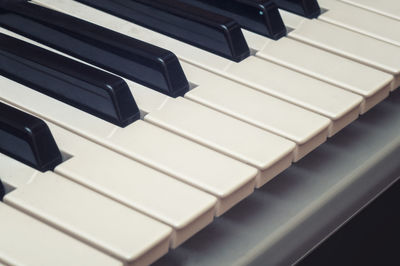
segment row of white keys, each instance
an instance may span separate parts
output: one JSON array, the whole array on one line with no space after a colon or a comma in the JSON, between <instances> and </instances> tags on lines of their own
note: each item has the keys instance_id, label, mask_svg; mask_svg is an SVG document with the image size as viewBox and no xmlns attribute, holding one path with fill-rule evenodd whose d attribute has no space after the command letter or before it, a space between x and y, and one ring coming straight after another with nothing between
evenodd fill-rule
<instances>
[{"instance_id":1,"label":"row of white keys","mask_svg":"<svg viewBox=\"0 0 400 266\"><path fill-rule=\"evenodd\" d=\"M380 70L390 74L394 76L394 81L392 85L392 91L400 86L400 58L399 47L395 45L346 29L336 25L319 20L310 20L288 12L280 10L280 12L285 24L289 27L295 29L288 33L288 37L319 48Z\"/></svg>"},{"instance_id":2,"label":"row of white keys","mask_svg":"<svg viewBox=\"0 0 400 266\"><path fill-rule=\"evenodd\" d=\"M130 158L145 164L215 196L219 199L216 212L219 216L253 191L256 178L260 182L259 172L254 168L209 149L144 121L139 120L124 128L118 127L79 110L10 80L0 77L0 83L3 88L0 99L23 110L69 130ZM278 144L277 152L285 154L287 148L291 158L292 143L288 143L287 147Z\"/></svg>"},{"instance_id":3,"label":"row of white keys","mask_svg":"<svg viewBox=\"0 0 400 266\"><path fill-rule=\"evenodd\" d=\"M345 2L354 5L358 7L363 8L394 19L400 20L400 2L396 0L378 0L380 1L372 0L342 0L340 1Z\"/></svg>"},{"instance_id":4,"label":"row of white keys","mask_svg":"<svg viewBox=\"0 0 400 266\"><path fill-rule=\"evenodd\" d=\"M8 193L3 199L5 203L32 216L37 219L119 260L125 264L136 265L147 265L167 253L172 229L168 226L152 219L142 214L71 181L52 172L40 172L0 153L0 162L8 167L0 169L3 176L3 182L14 188L14 179L18 180L18 185L15 190ZM25 184L20 183L25 178Z\"/></svg>"},{"instance_id":5,"label":"row of white keys","mask_svg":"<svg viewBox=\"0 0 400 266\"><path fill-rule=\"evenodd\" d=\"M337 0L318 0L320 7L328 11L322 13L317 19L322 20L369 36L395 45L400 46L400 25L400 21L384 16L375 13Z\"/></svg>"},{"instance_id":6,"label":"row of white keys","mask_svg":"<svg viewBox=\"0 0 400 266\"><path fill-rule=\"evenodd\" d=\"M121 203L129 207L145 214L170 226L174 229L170 245L175 248L207 225L213 220L215 213L219 211L220 204L224 204L224 198L219 201L213 196L162 173L87 140L55 125L48 123L51 130L62 150L73 156L55 168L55 172ZM231 197L235 200L241 199L243 195L232 193Z\"/></svg>"},{"instance_id":7,"label":"row of white keys","mask_svg":"<svg viewBox=\"0 0 400 266\"><path fill-rule=\"evenodd\" d=\"M361 114L365 113L388 96L393 84L393 76L386 73L323 50L289 38L283 37L276 41L272 40L251 32L242 30L249 46L256 51L257 56L300 72L358 94L364 98L361 108Z\"/></svg>"},{"instance_id":8,"label":"row of white keys","mask_svg":"<svg viewBox=\"0 0 400 266\"><path fill-rule=\"evenodd\" d=\"M312 121L307 124L316 123L311 126L312 134L307 136L308 139L295 150L296 145L292 142L244 122L183 98L174 99L130 81L126 80L140 109L151 114L144 116L145 120L167 129L241 161L259 169L260 173L257 178L256 187L261 186L282 171L289 167L294 157L297 160L326 140L329 120L309 112L303 117L311 116ZM2 30L3 33L10 34L10 31ZM13 36L18 37L18 35L12 34Z\"/></svg>"},{"instance_id":9,"label":"row of white keys","mask_svg":"<svg viewBox=\"0 0 400 266\"><path fill-rule=\"evenodd\" d=\"M325 116L332 120L329 134L331 136L358 117L362 100L362 97L326 83L309 77L294 71L252 56L239 63L234 62L163 35L144 28L116 17L73 1L40 0L35 2L50 7L121 33L147 42L156 44L161 47L172 51L182 60L251 87Z\"/></svg>"},{"instance_id":10,"label":"row of white keys","mask_svg":"<svg viewBox=\"0 0 400 266\"><path fill-rule=\"evenodd\" d=\"M85 265L89 266L93 265L102 266L123 265L121 262L108 256L97 250L92 248L69 236L5 204L0 201L0 215L1 219L0 234L0 265L7 264L5 265L36 266L55 266L53 265L65 266L76 265L78 261L80 265Z\"/></svg>"},{"instance_id":11,"label":"row of white keys","mask_svg":"<svg viewBox=\"0 0 400 266\"><path fill-rule=\"evenodd\" d=\"M328 129L331 123L329 119L279 99L252 89L182 61L181 65L188 79L193 83L198 84L186 94L184 98L189 99L260 128L281 136L295 142L296 146L293 157L294 161L298 161L325 141L328 135ZM145 87L129 80L125 79L141 111L148 114L144 119L224 153L257 167L263 172L268 168L273 170L261 175L265 177L258 186L266 182L288 165L282 164L278 167L263 164L261 160L254 162L245 159L253 157L248 153L246 157L230 152L237 150L242 151L251 147L249 142L242 142L248 135L253 135L253 147L257 147L262 142L262 138L254 138L255 134L264 134L235 120L229 119L209 109L181 98L175 99ZM0 32L12 36L57 53L70 57L46 46L39 44L19 35L0 28ZM228 126L220 123L227 120L237 124ZM252 130L240 134L239 129ZM172 116L177 122L166 119ZM230 134L231 130L237 130L235 135ZM263 158L264 154L259 154L258 158ZM203 127L199 127L202 123L206 123ZM228 139L229 135L236 139ZM195 134L196 130L203 130ZM223 130L214 130L222 127ZM203 119L199 118L203 113Z\"/></svg>"}]
</instances>

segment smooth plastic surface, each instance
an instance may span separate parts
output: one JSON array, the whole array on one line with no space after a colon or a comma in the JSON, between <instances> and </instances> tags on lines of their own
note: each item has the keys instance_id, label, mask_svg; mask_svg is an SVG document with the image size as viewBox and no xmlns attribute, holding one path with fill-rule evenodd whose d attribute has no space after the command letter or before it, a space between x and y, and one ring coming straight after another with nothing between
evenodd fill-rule
<instances>
[{"instance_id":1,"label":"smooth plastic surface","mask_svg":"<svg viewBox=\"0 0 400 266\"><path fill-rule=\"evenodd\" d=\"M400 47L400 31L398 30L400 27L400 21L360 8L344 2L333 0L319 0L321 7L327 10L317 19L319 19L348 29L392 44Z\"/></svg>"},{"instance_id":2,"label":"smooth plastic surface","mask_svg":"<svg viewBox=\"0 0 400 266\"><path fill-rule=\"evenodd\" d=\"M0 102L0 152L5 154L15 159L33 167L38 170L43 172L54 169L62 161L61 154L47 125L40 119L9 106Z\"/></svg>"},{"instance_id":3,"label":"smooth plastic surface","mask_svg":"<svg viewBox=\"0 0 400 266\"><path fill-rule=\"evenodd\" d=\"M276 40L285 35L287 31L279 12L277 5L272 0L184 0L182 2L202 8L231 18L238 22L241 27L254 32L270 38Z\"/></svg>"},{"instance_id":4,"label":"smooth plastic surface","mask_svg":"<svg viewBox=\"0 0 400 266\"><path fill-rule=\"evenodd\" d=\"M27 184L12 191L5 196L4 202L24 212L93 247L129 265L146 265L153 260L140 262L146 253L159 252L158 257L168 252L169 240L172 229L168 226L152 219L147 216L110 199L52 172L38 174Z\"/></svg>"},{"instance_id":5,"label":"smooth plastic surface","mask_svg":"<svg viewBox=\"0 0 400 266\"><path fill-rule=\"evenodd\" d=\"M378 0L380 1L372 0L342 0L340 1L345 2L353 5L359 7L363 8L382 15L395 19L400 20L400 2L396 0Z\"/></svg>"},{"instance_id":6,"label":"smooth plastic surface","mask_svg":"<svg viewBox=\"0 0 400 266\"><path fill-rule=\"evenodd\" d=\"M93 248L88 246L77 240L23 213L0 202L0 215L1 219L0 234L0 264L13 265L50 266L58 265L65 266L76 265L78 261L80 265L117 266L123 265L120 261L116 260Z\"/></svg>"},{"instance_id":7,"label":"smooth plastic surface","mask_svg":"<svg viewBox=\"0 0 400 266\"><path fill-rule=\"evenodd\" d=\"M308 18L315 18L319 16L321 14L321 10L319 5L317 1L315 0L274 0L275 2L279 7L280 8Z\"/></svg>"},{"instance_id":8,"label":"smooth plastic surface","mask_svg":"<svg viewBox=\"0 0 400 266\"><path fill-rule=\"evenodd\" d=\"M3 34L0 34L0 73L7 77L32 88L38 91L112 123L122 127L126 126L140 118L140 113L128 86L123 79L105 72L38 47Z\"/></svg>"},{"instance_id":9,"label":"smooth plastic surface","mask_svg":"<svg viewBox=\"0 0 400 266\"><path fill-rule=\"evenodd\" d=\"M117 33L79 19L42 7L26 2L2 1L0 5L0 25L28 37L95 65L138 82L173 97L182 95L188 90L189 85L177 59L173 53L157 47Z\"/></svg>"},{"instance_id":10,"label":"smooth plastic surface","mask_svg":"<svg viewBox=\"0 0 400 266\"><path fill-rule=\"evenodd\" d=\"M228 18L184 3L176 0L157 0L153 1L143 0L80 0L78 1L110 13L156 31L222 56L237 62L249 56L250 52L239 25L233 20Z\"/></svg>"},{"instance_id":11,"label":"smooth plastic surface","mask_svg":"<svg viewBox=\"0 0 400 266\"><path fill-rule=\"evenodd\" d=\"M352 121L357 118L363 98L360 96L323 82L256 57L251 56L240 62L236 63L180 41L150 30L108 14L73 1L41 0L37 2L76 16L81 16L95 23L111 28L129 36L135 36L140 39L153 42L162 47L167 47L175 52L180 59L224 77L251 87L255 89L317 113L332 119L333 123L328 134L333 135Z\"/></svg>"}]
</instances>

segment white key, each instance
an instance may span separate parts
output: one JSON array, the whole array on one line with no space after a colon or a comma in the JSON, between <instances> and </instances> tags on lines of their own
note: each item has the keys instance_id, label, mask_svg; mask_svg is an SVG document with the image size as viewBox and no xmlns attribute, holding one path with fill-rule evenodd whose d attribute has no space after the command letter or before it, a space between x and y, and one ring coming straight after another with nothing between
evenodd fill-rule
<instances>
[{"instance_id":1,"label":"white key","mask_svg":"<svg viewBox=\"0 0 400 266\"><path fill-rule=\"evenodd\" d=\"M182 181L214 195L220 199L219 209L217 215L220 215L253 191L255 178L259 185L265 181L256 169L171 133L140 120L124 128L117 127L86 113L51 98L10 80L0 77L0 83L3 89L0 99L23 110L45 119L104 146L170 175ZM270 170L267 177L274 176L277 168L281 170L282 166L279 164ZM289 160L282 162L287 167L290 163L292 155Z\"/></svg>"},{"instance_id":2,"label":"white key","mask_svg":"<svg viewBox=\"0 0 400 266\"><path fill-rule=\"evenodd\" d=\"M207 225L212 222L215 212L216 199L212 196L161 173L89 141L51 123L47 123L61 150L72 157L56 167L55 172L65 176L70 179L149 216L169 225L174 228L171 244L175 248ZM31 182L40 172L17 161L0 154L0 163L9 166L0 170L0 176L5 177L4 182L13 187L19 187Z\"/></svg>"},{"instance_id":3,"label":"white key","mask_svg":"<svg viewBox=\"0 0 400 266\"><path fill-rule=\"evenodd\" d=\"M86 266L96 265L101 266L122 265L122 263L88 246L73 238L58 231L47 225L0 202L0 215L1 219L0 234L0 262L10 265L55 266L53 265L65 266L76 265L79 261L79 265L88 265Z\"/></svg>"},{"instance_id":4,"label":"white key","mask_svg":"<svg viewBox=\"0 0 400 266\"><path fill-rule=\"evenodd\" d=\"M340 1L345 2L361 8L363 8L394 19L400 20L400 2L396 0L378 0L380 1L372 0L342 0Z\"/></svg>"},{"instance_id":5,"label":"white key","mask_svg":"<svg viewBox=\"0 0 400 266\"><path fill-rule=\"evenodd\" d=\"M358 109L361 104L362 100L360 96L352 94L339 88L287 69L252 56L239 63L234 62L168 37L128 22L100 11L78 3L74 1L67 1L39 0L41 1L34 1L81 18L124 34L150 43L154 43L161 47L168 49L175 53L181 60L186 61L241 83L246 84L258 90L272 95L328 117L334 121L330 131L330 135L334 134L352 121L358 117Z\"/></svg>"},{"instance_id":6,"label":"white key","mask_svg":"<svg viewBox=\"0 0 400 266\"><path fill-rule=\"evenodd\" d=\"M296 28L287 35L289 37L333 53L367 65L388 73L394 76L394 80L392 84L392 91L400 86L400 49L396 46L340 27L335 25L318 20L308 20L284 11L280 11L285 23L289 20Z\"/></svg>"},{"instance_id":7,"label":"white key","mask_svg":"<svg viewBox=\"0 0 400 266\"><path fill-rule=\"evenodd\" d=\"M37 173L35 178L26 185L18 188L7 194L3 199L5 203L23 211L52 226L128 264L135 265L147 265L153 262L168 252L171 228L144 215L77 184L57 175L52 172Z\"/></svg>"},{"instance_id":8,"label":"white key","mask_svg":"<svg viewBox=\"0 0 400 266\"><path fill-rule=\"evenodd\" d=\"M175 248L207 225L212 222L215 212L220 210L216 198L208 194L152 169L144 165L87 140L55 125L47 122L60 148L73 156L55 168L55 172L65 176L73 181L90 188L102 194L164 223L174 228L172 236L171 246ZM234 194L233 199L242 197ZM225 204L223 199L220 204Z\"/></svg>"},{"instance_id":9,"label":"white key","mask_svg":"<svg viewBox=\"0 0 400 266\"><path fill-rule=\"evenodd\" d=\"M185 97L201 103L205 105L251 124L276 134L293 141L297 144L294 153L294 161L297 161L313 150L326 140L330 123L329 119L263 93L257 91L199 68L182 61L182 66L188 78L192 81L201 84L187 93ZM188 107L185 113L185 119L196 117L196 127L208 128L213 130L206 139L214 138L217 132L236 131L235 139L223 147L219 148L220 144L208 146L247 163L253 159L242 155L250 148L248 141L246 146L238 149L237 143L239 143L249 135L254 136L258 134L260 138L252 140L254 150L260 149L259 143L264 143L265 137L277 139L266 132L261 134L259 130L242 123L238 128L247 131L239 134L237 125L233 128L221 127L222 123L212 121L216 117L209 117L199 120L195 110L200 108L195 104L187 103ZM145 87L132 81L125 79L131 91L140 110L145 113L158 112L169 112L163 107L168 103L168 107L175 99ZM56 52L55 50L39 44L2 28L1 32ZM231 118L218 114L219 119L232 121ZM259 162L260 170L265 170L264 163ZM187 137L186 130L177 133ZM207 145L204 141L193 138L197 142ZM258 154L259 160L263 160L264 154ZM162 122L156 124L165 127ZM225 135L220 138L226 140ZM292 122L297 120L300 124ZM237 124L242 122L236 121Z\"/></svg>"},{"instance_id":10,"label":"white key","mask_svg":"<svg viewBox=\"0 0 400 266\"><path fill-rule=\"evenodd\" d=\"M151 112L145 116L145 120L160 126L180 135L223 153L259 169L262 175L278 162L285 159L287 156L291 157L291 153L295 147L293 143L273 134L268 133L256 127L247 127L246 123L183 98L179 98L167 100L160 109ZM207 121L207 123L202 123L202 121Z\"/></svg>"},{"instance_id":11,"label":"white key","mask_svg":"<svg viewBox=\"0 0 400 266\"><path fill-rule=\"evenodd\" d=\"M255 37L256 34L246 31L244 31L248 44L254 49L261 48L257 51L256 56L284 66L321 80L332 84L363 96L364 100L361 106L361 113L364 113L388 96L391 88L391 83L393 80L393 76L356 62L289 38L284 37L276 41L271 40L259 35Z\"/></svg>"},{"instance_id":12,"label":"white key","mask_svg":"<svg viewBox=\"0 0 400 266\"><path fill-rule=\"evenodd\" d=\"M284 137L293 141L297 144L294 154L294 161L298 160L322 143L327 135L327 129L330 124L330 120L324 117L256 90L252 90L243 85L221 77L213 73L201 69L192 65L182 62L182 66L187 77L193 82L197 84L201 84L188 92L185 97L249 123Z\"/></svg>"},{"instance_id":13,"label":"white key","mask_svg":"<svg viewBox=\"0 0 400 266\"><path fill-rule=\"evenodd\" d=\"M364 9L359 8L346 3L334 0L319 0L320 7L328 10L319 16L317 19L332 23L351 30L395 45L400 46L400 21L389 18Z\"/></svg>"}]
</instances>

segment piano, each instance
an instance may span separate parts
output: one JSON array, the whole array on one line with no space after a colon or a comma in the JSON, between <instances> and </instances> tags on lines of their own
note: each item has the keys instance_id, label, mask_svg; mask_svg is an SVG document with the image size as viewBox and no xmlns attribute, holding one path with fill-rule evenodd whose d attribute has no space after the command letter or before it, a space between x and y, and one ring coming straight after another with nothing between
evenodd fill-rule
<instances>
[{"instance_id":1,"label":"piano","mask_svg":"<svg viewBox=\"0 0 400 266\"><path fill-rule=\"evenodd\" d=\"M400 178L400 90L400 41L398 4L391 0L383 0L381 5L371 1L344 0L296 1L231 0L225 1L197 0L108 0L51 0L17 1L1 0L0 5L0 197L0 264L17 265L293 265Z\"/></svg>"}]
</instances>

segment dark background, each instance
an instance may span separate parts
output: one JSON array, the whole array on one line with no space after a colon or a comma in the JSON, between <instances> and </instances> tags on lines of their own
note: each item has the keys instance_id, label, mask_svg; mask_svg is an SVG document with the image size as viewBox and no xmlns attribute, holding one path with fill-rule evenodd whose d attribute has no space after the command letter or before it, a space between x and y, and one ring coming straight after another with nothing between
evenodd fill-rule
<instances>
[{"instance_id":1,"label":"dark background","mask_svg":"<svg viewBox=\"0 0 400 266\"><path fill-rule=\"evenodd\" d=\"M339 266L360 266L400 266L400 180L399 180L352 219L297 264L297 266L328 266L332 265Z\"/></svg>"}]
</instances>

